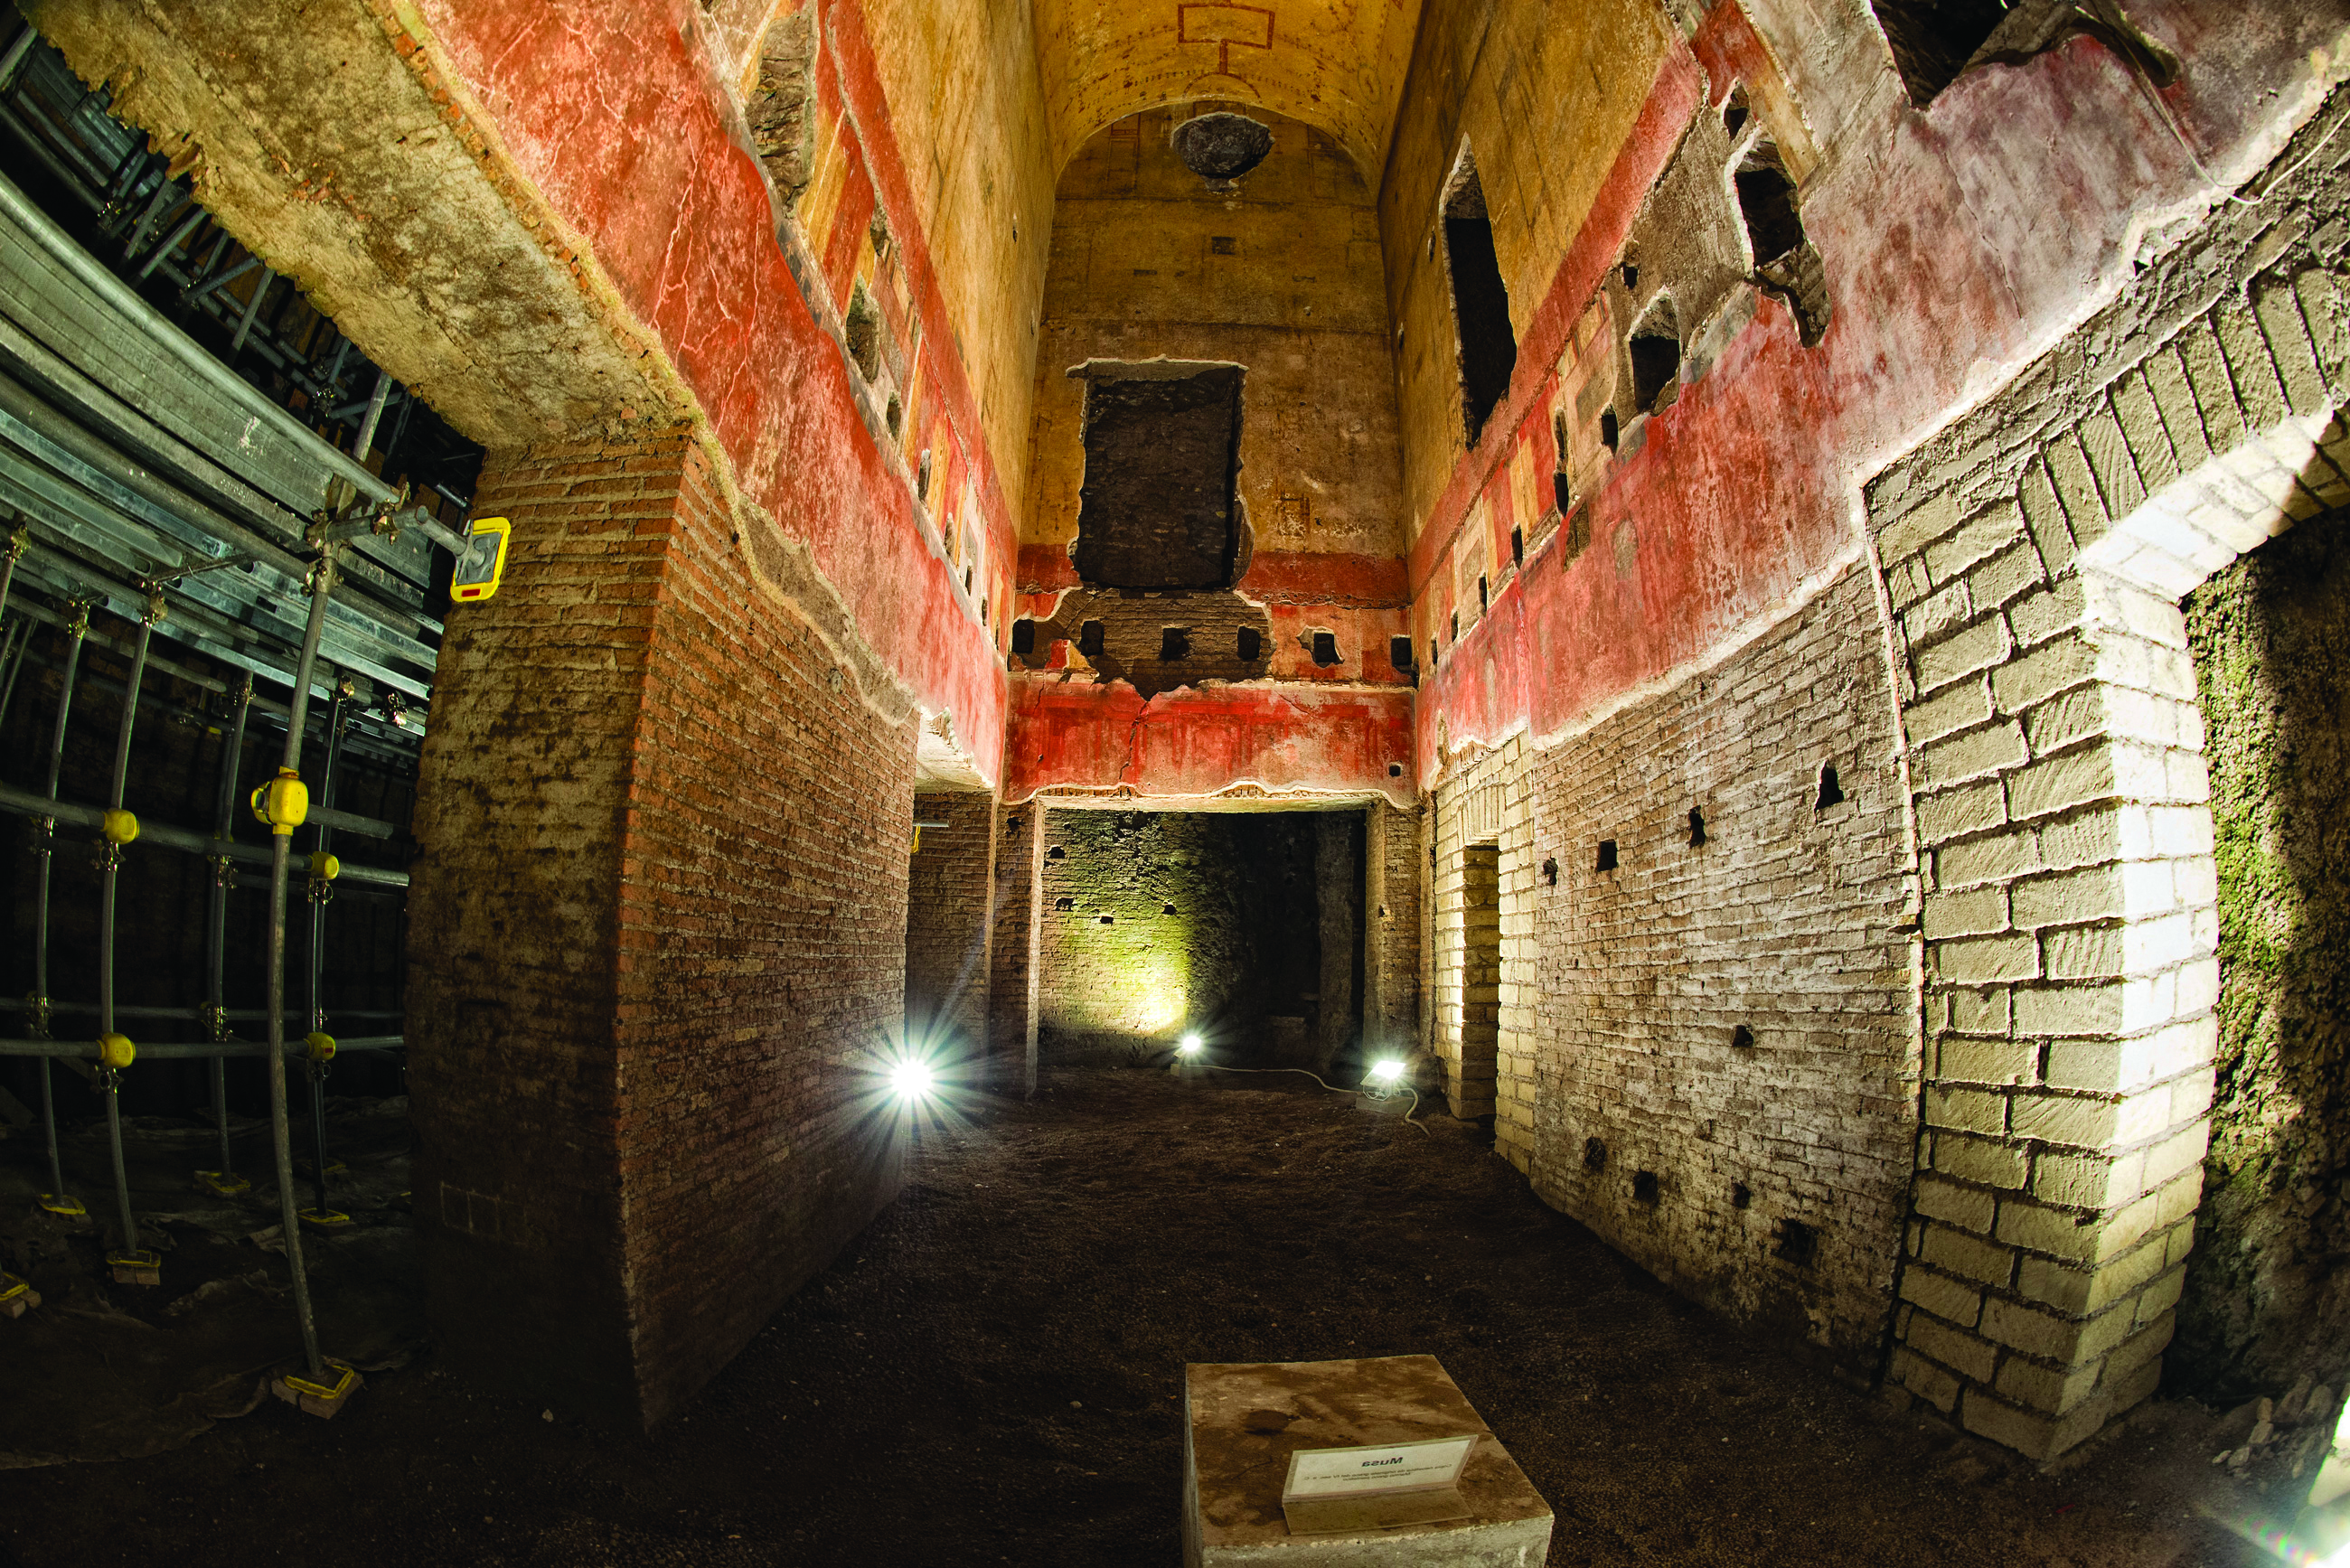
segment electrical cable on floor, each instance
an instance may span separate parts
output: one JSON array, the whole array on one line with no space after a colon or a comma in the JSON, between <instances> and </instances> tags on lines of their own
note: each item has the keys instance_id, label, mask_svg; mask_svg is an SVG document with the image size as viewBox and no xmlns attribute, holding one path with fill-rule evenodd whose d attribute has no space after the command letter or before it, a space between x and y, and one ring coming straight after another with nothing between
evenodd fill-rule
<instances>
[{"instance_id":1,"label":"electrical cable on floor","mask_svg":"<svg viewBox=\"0 0 2350 1568\"><path fill-rule=\"evenodd\" d=\"M1334 1093L1355 1094L1361 1091L1345 1089L1330 1085L1309 1070L1291 1067L1263 1069L1254 1069L1225 1066L1213 1064L1201 1064L1210 1070L1229 1073L1295 1073L1311 1077L1325 1089ZM1411 1106L1403 1118L1432 1139L1432 1131L1416 1119L1418 1098L1416 1089L1403 1085L1404 1091L1411 1096Z\"/></svg>"}]
</instances>

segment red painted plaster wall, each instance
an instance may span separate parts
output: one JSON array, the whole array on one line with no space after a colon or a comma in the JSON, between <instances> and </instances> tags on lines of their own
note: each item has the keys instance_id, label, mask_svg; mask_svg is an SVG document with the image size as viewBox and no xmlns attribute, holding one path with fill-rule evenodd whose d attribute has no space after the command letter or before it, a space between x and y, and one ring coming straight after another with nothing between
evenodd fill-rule
<instances>
[{"instance_id":1,"label":"red painted plaster wall","mask_svg":"<svg viewBox=\"0 0 2350 1568\"><path fill-rule=\"evenodd\" d=\"M2342 3L2250 12L2220 0L2166 0L2130 14L2186 61L2184 79L2159 96L2167 125L2115 54L2083 36L2021 66L1978 68L1918 114L1863 46L1884 51L1874 33L1794 0L1753 6L1771 33L1757 32L1736 0L1722 0L1692 43L1669 48L1598 201L1523 326L1517 376L1485 441L1460 462L1416 535L1409 564L1416 626L1442 628L1469 519L1490 514L1500 535L1511 526L1504 476L1522 441L1544 475L1551 462L1547 414L1568 340L1692 116L1725 100L1731 86L1785 67L1813 130L1830 128L1839 142L1803 192L1803 223L1825 259L1835 315L1820 347L1804 349L1789 311L1769 297L1716 361L1586 495L1591 546L1567 561L1563 530L1540 547L1489 614L1447 649L1417 714L1423 784L1440 774L1439 736L1456 750L1530 724L1538 737L1573 729L1764 623L1860 549L1851 514L1859 483L2023 364L2126 279L2143 214L2212 198L2208 171L2240 167L2311 102L2311 61L2350 21ZM1447 112L1430 94L1407 93L1405 116ZM1838 31L1835 51L1796 33L1803 26ZM1473 73L1455 96L1483 91Z\"/></svg>"},{"instance_id":2,"label":"red painted plaster wall","mask_svg":"<svg viewBox=\"0 0 2350 1568\"><path fill-rule=\"evenodd\" d=\"M732 462L744 493L806 545L868 641L931 713L951 711L983 776L998 774L1004 693L994 627L983 630L956 597L948 567L927 541L909 488L858 416L849 367L811 312L775 239L769 192L756 163L733 140L737 122L684 0L626 0L583 9L511 0L427 0L421 9L465 81L498 125L508 154L592 252L629 310L676 367ZM888 212L922 302L938 310L920 231L853 0L823 0L822 26L843 99L858 114L858 173ZM941 316L926 333L929 373L960 430L976 432L979 420ZM1012 560L1011 521L991 474L982 484L993 563ZM844 199L828 239L861 231L864 218Z\"/></svg>"}]
</instances>

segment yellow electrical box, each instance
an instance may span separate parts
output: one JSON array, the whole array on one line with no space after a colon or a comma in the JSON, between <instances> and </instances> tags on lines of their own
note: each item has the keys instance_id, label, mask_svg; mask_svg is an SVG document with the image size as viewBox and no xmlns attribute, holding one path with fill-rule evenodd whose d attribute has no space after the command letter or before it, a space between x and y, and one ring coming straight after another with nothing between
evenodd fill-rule
<instances>
[{"instance_id":1,"label":"yellow electrical box","mask_svg":"<svg viewBox=\"0 0 2350 1568\"><path fill-rule=\"evenodd\" d=\"M276 779L253 792L250 802L256 819L272 829L274 836L288 836L307 818L308 800L307 787L294 772L281 767Z\"/></svg>"},{"instance_id":2,"label":"yellow electrical box","mask_svg":"<svg viewBox=\"0 0 2350 1568\"><path fill-rule=\"evenodd\" d=\"M470 524L468 552L456 561L450 591L452 601L465 603L484 601L494 596L501 584L510 540L511 522L504 517L474 518Z\"/></svg>"}]
</instances>

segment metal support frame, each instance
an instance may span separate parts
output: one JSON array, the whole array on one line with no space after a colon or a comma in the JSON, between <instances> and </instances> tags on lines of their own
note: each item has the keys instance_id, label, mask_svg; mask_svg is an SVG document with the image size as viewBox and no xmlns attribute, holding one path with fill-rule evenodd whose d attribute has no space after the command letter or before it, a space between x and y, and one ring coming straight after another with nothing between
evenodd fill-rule
<instances>
[{"instance_id":1,"label":"metal support frame","mask_svg":"<svg viewBox=\"0 0 2350 1568\"><path fill-rule=\"evenodd\" d=\"M122 812L140 691L143 682L153 628L162 614L161 598L151 601L149 613L141 618L118 730L109 794L109 825L99 842L100 903L98 976L100 1036L103 1041L115 1035L115 941L118 883L123 845L113 833L113 814ZM141 1252L130 1192L120 1117L120 1068L102 1056L97 1081L104 1094L122 1241L120 1254L109 1260L120 1270L151 1272L160 1268L161 1257Z\"/></svg>"},{"instance_id":2,"label":"metal support frame","mask_svg":"<svg viewBox=\"0 0 2350 1568\"><path fill-rule=\"evenodd\" d=\"M303 1256L295 1192L286 1078L284 1017L286 922L285 904L289 873L290 831L272 832L271 896L268 911L266 1070L283 1238L309 1379L323 1382L326 1367L320 1354ZM335 568L337 547L330 544L321 550L312 583L310 608L298 664L281 769L298 774L310 682L316 666Z\"/></svg>"},{"instance_id":3,"label":"metal support frame","mask_svg":"<svg viewBox=\"0 0 2350 1568\"><path fill-rule=\"evenodd\" d=\"M307 976L307 996L309 1033L324 1033L328 1027L323 998L327 908L334 894L334 880L319 873L316 857L307 884L309 915L306 950ZM332 1062L312 1055L306 1064L312 1116L315 1210L305 1218L323 1226L345 1220L329 1205L328 1189L330 1163L327 1144L326 1083ZM317 797L320 805L331 810L348 716L349 682L339 678L328 707L323 759ZM314 855L323 857L330 851L333 838L332 823L321 819L315 831Z\"/></svg>"},{"instance_id":4,"label":"metal support frame","mask_svg":"<svg viewBox=\"0 0 2350 1568\"><path fill-rule=\"evenodd\" d=\"M52 733L45 796L52 814L35 819L34 849L38 863L36 877L34 990L28 1001L27 1032L37 1039L49 1036L48 1007L49 910L55 846L56 808L61 779L64 750L83 640L88 631L88 606L70 606L68 616L68 648L61 680L59 700ZM45 1058L39 1073L41 1107L50 1173L50 1189L37 1199L43 1208L57 1213L77 1217L87 1210L68 1190L63 1178L57 1125L53 1075Z\"/></svg>"},{"instance_id":5,"label":"metal support frame","mask_svg":"<svg viewBox=\"0 0 2350 1568\"><path fill-rule=\"evenodd\" d=\"M233 863L225 855L206 856L212 873L206 887L206 958L208 986L204 1012L208 1037L214 1044L225 1044L230 1037L226 1002L226 947L227 896L236 879ZM252 708L253 686L249 676L240 681L230 695L231 717L224 732L213 830L215 838L227 839L232 829L247 720ZM216 1192L229 1196L246 1189L250 1184L235 1175L227 1102L224 1057L215 1056L209 1064L210 1086L221 1148L220 1170L198 1175Z\"/></svg>"}]
</instances>

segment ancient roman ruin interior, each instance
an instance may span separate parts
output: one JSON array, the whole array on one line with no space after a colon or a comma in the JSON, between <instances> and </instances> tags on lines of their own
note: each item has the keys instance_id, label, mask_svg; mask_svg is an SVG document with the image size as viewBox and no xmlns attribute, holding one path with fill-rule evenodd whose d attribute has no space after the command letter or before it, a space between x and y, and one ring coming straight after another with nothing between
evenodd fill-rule
<instances>
[{"instance_id":1,"label":"ancient roman ruin interior","mask_svg":"<svg viewBox=\"0 0 2350 1568\"><path fill-rule=\"evenodd\" d=\"M0 1563L2350 1563L2350 0L13 0L0 15ZM1217 1421L1249 1377L1371 1379L1432 1355L1453 1421L1524 1487L1529 1546L1484 1546L1482 1508L1340 1540L1293 1508L1297 1454L1391 1441L1307 1390Z\"/></svg>"}]
</instances>

